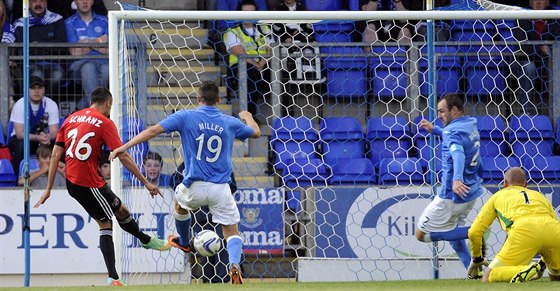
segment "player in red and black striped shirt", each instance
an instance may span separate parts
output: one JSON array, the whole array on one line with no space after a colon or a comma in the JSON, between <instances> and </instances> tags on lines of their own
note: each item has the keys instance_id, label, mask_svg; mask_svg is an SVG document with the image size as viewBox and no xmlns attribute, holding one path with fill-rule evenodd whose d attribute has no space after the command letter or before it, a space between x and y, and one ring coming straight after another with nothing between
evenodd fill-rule
<instances>
[{"instance_id":1,"label":"player in red and black striped shirt","mask_svg":"<svg viewBox=\"0 0 560 291\"><path fill-rule=\"evenodd\" d=\"M96 220L100 228L100 248L105 260L109 275L109 285L122 285L116 272L115 263L114 247L112 239L112 216L115 215L121 228L139 239L143 247L163 251L171 248L167 240L162 240L148 235L141 231L137 223L131 216L127 208L108 186L98 172L98 164L101 154L101 149L105 145L112 150L122 145L115 124L108 118L112 104L112 94L105 88L98 88L92 92L91 101L91 107L80 110L68 116L58 133L52 155L49 171L55 172L62 155L65 155L67 187L69 194L81 204L91 217ZM151 196L161 195L157 185L152 184L143 176L130 155L125 152L118 156L123 165L144 184ZM55 176L49 174L47 186L44 193L34 207L38 207L50 197L51 190Z\"/></svg>"}]
</instances>

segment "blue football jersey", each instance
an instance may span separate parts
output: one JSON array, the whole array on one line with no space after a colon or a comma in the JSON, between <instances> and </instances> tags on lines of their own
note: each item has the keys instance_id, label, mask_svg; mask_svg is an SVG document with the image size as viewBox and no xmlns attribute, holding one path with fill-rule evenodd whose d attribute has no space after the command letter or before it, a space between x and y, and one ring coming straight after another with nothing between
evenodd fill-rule
<instances>
[{"instance_id":1,"label":"blue football jersey","mask_svg":"<svg viewBox=\"0 0 560 291\"><path fill-rule=\"evenodd\" d=\"M441 130L442 134L442 167L443 171L442 184L438 194L442 199L451 199L457 203L468 202L482 195L483 191L481 185L482 179L480 175L482 171L482 167L480 155L480 138L477 126L477 119L473 117L464 116L454 120ZM470 187L469 195L465 198L461 198L454 193L452 189L454 172L452 153L455 151L464 154L465 158L463 174L462 175L464 184Z\"/></svg>"},{"instance_id":2,"label":"blue football jersey","mask_svg":"<svg viewBox=\"0 0 560 291\"><path fill-rule=\"evenodd\" d=\"M229 182L232 171L232 151L234 139L243 140L253 135L254 130L239 119L224 114L217 107L211 106L202 106L194 110L181 110L167 117L159 123L164 129L168 133L176 131L180 133L186 172L183 182L187 188L195 181L204 181L216 183L225 183Z\"/></svg>"}]
</instances>

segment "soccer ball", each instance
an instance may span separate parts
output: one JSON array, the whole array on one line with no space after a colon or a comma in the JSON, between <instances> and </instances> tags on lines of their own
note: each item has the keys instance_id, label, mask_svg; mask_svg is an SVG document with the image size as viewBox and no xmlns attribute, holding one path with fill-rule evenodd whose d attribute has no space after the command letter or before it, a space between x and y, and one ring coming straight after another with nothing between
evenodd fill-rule
<instances>
[{"instance_id":1,"label":"soccer ball","mask_svg":"<svg viewBox=\"0 0 560 291\"><path fill-rule=\"evenodd\" d=\"M217 253L222 247L222 243L221 239L218 234L211 230L203 230L196 234L193 241L193 245L197 253L203 256L211 256Z\"/></svg>"}]
</instances>

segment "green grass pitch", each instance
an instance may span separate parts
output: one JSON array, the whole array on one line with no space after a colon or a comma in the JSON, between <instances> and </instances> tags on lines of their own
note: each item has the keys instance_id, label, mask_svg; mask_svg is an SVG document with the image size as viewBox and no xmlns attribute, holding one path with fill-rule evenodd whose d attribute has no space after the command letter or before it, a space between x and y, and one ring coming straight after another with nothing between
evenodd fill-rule
<instances>
[{"instance_id":1,"label":"green grass pitch","mask_svg":"<svg viewBox=\"0 0 560 291\"><path fill-rule=\"evenodd\" d=\"M317 283L287 282L268 282L264 283L256 280L246 280L246 284L242 285L222 286L227 284L202 284L180 285L151 285L137 286L139 285L124 287L130 290L146 291L159 290L213 290L254 290L265 291L269 290L274 291L278 290L317 291L345 290L358 291L362 290L366 291L377 290L483 290L522 290L526 291L537 290L559 290L560 286L560 282L551 282L548 278L544 278L538 281L528 282L519 284L501 283L484 284L477 280L429 280L407 281L383 281L361 282L339 282ZM0 290L51 290L74 291L105 290L113 287L105 286L88 286L84 287L54 287L8 288L0 288Z\"/></svg>"}]
</instances>

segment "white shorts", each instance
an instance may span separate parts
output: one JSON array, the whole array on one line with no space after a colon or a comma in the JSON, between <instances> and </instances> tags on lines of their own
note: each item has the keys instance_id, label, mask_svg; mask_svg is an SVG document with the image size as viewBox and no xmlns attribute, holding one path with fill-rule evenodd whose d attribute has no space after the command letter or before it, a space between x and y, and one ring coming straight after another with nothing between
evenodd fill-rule
<instances>
[{"instance_id":1,"label":"white shorts","mask_svg":"<svg viewBox=\"0 0 560 291\"><path fill-rule=\"evenodd\" d=\"M476 199L465 203L455 203L449 199L443 199L438 196L436 196L432 202L425 208L419 219L418 225L418 229L425 233L436 232L449 231L459 226L465 226L466 218L476 202Z\"/></svg>"},{"instance_id":2,"label":"white shorts","mask_svg":"<svg viewBox=\"0 0 560 291\"><path fill-rule=\"evenodd\" d=\"M177 187L175 193L175 197L180 206L185 209L193 211L203 206L208 206L211 214L212 214L212 222L224 225L233 225L239 223L240 219L239 211L228 184L217 184L209 182L196 181L188 188L181 182Z\"/></svg>"}]
</instances>

